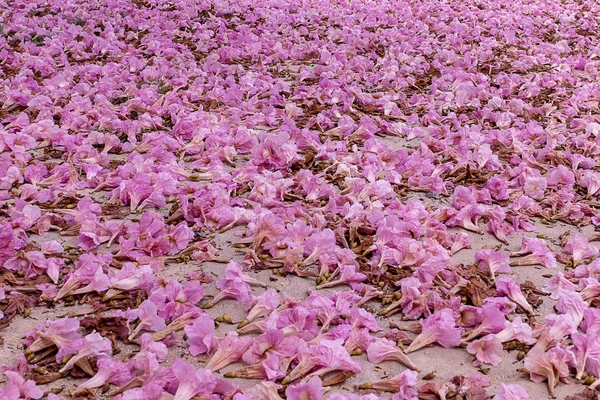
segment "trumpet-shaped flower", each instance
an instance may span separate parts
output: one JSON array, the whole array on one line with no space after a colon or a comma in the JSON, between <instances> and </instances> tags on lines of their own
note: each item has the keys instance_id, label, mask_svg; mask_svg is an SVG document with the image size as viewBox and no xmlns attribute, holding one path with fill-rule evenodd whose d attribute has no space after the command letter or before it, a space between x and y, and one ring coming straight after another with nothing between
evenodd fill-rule
<instances>
[{"instance_id":1,"label":"trumpet-shaped flower","mask_svg":"<svg viewBox=\"0 0 600 400\"><path fill-rule=\"evenodd\" d=\"M502 343L514 340L518 341L525 344L532 344L536 342L532 335L532 329L529 325L522 321L520 316L516 316L512 322L506 322L505 327L500 332L496 333L496 336Z\"/></svg>"},{"instance_id":2,"label":"trumpet-shaped flower","mask_svg":"<svg viewBox=\"0 0 600 400\"><path fill-rule=\"evenodd\" d=\"M70 369L80 360L89 356L98 357L104 356L109 357L112 355L112 346L110 340L101 336L100 334L94 332L81 339L82 343L79 347L79 351L63 366L60 371L61 373Z\"/></svg>"},{"instance_id":3,"label":"trumpet-shaped flower","mask_svg":"<svg viewBox=\"0 0 600 400\"><path fill-rule=\"evenodd\" d=\"M371 389L396 393L394 399L410 400L417 396L417 392L414 388L417 384L418 372L407 370L391 378L385 379L360 385L360 388L365 389Z\"/></svg>"},{"instance_id":4,"label":"trumpet-shaped flower","mask_svg":"<svg viewBox=\"0 0 600 400\"><path fill-rule=\"evenodd\" d=\"M289 400L320 400L323 398L322 387L322 381L318 376L314 376L305 383L301 383L294 386L289 386L286 390L286 398Z\"/></svg>"},{"instance_id":5,"label":"trumpet-shaped flower","mask_svg":"<svg viewBox=\"0 0 600 400\"><path fill-rule=\"evenodd\" d=\"M547 281L544 287L544 291L550 294L550 299L556 300L560 298L564 294L576 290L577 286L573 283L568 280L562 272L558 272L556 276Z\"/></svg>"},{"instance_id":6,"label":"trumpet-shaped flower","mask_svg":"<svg viewBox=\"0 0 600 400\"><path fill-rule=\"evenodd\" d=\"M395 343L387 339L376 339L367 347L367 352L369 361L375 364L378 364L384 361L396 361L401 363L413 370L418 371L420 370L408 357L401 349L397 347Z\"/></svg>"},{"instance_id":7,"label":"trumpet-shaped flower","mask_svg":"<svg viewBox=\"0 0 600 400\"><path fill-rule=\"evenodd\" d=\"M485 334L494 334L499 332L503 329L505 322L505 315L493 304L483 304L481 311L481 323L475 328L468 332L466 332L463 341L466 342Z\"/></svg>"},{"instance_id":8,"label":"trumpet-shaped flower","mask_svg":"<svg viewBox=\"0 0 600 400\"><path fill-rule=\"evenodd\" d=\"M564 251L569 254L572 254L575 263L591 257L598 257L600 252L598 248L592 244L589 243L586 237L578 234L571 234L563 247Z\"/></svg>"},{"instance_id":9,"label":"trumpet-shaped flower","mask_svg":"<svg viewBox=\"0 0 600 400\"><path fill-rule=\"evenodd\" d=\"M455 319L452 310L448 309L443 309L432 314L428 318L421 322L422 331L412 342L405 352L407 354L433 343L437 343L446 348L452 348L460 345L461 339L462 328L457 328Z\"/></svg>"},{"instance_id":10,"label":"trumpet-shaped flower","mask_svg":"<svg viewBox=\"0 0 600 400\"><path fill-rule=\"evenodd\" d=\"M189 346L190 353L194 356L205 353L209 353L213 347L214 337L214 320L207 314L203 314L194 320L193 324L184 326L184 330L187 337L187 342Z\"/></svg>"},{"instance_id":11,"label":"trumpet-shaped flower","mask_svg":"<svg viewBox=\"0 0 600 400\"><path fill-rule=\"evenodd\" d=\"M39 399L44 396L44 392L39 388L38 388L33 380L27 380L27 381L16 372L12 371L5 371L4 374L7 379L7 384L2 390L0 387L0 394L2 399L8 400L31 399Z\"/></svg>"},{"instance_id":12,"label":"trumpet-shaped flower","mask_svg":"<svg viewBox=\"0 0 600 400\"><path fill-rule=\"evenodd\" d=\"M81 337L77 332L80 326L78 320L71 318L64 318L54 321L47 321L28 333L25 342L27 346L27 351L34 353L54 345L58 348L58 353L55 359L60 362L65 355L75 353L78 349L79 341Z\"/></svg>"},{"instance_id":13,"label":"trumpet-shaped flower","mask_svg":"<svg viewBox=\"0 0 600 400\"><path fill-rule=\"evenodd\" d=\"M253 338L247 337L239 338L237 333L231 331L226 334L225 337L216 339L213 345L215 352L207 362L205 368L213 372L221 369L232 363L239 361L244 353L249 348L253 341Z\"/></svg>"},{"instance_id":14,"label":"trumpet-shaped flower","mask_svg":"<svg viewBox=\"0 0 600 400\"><path fill-rule=\"evenodd\" d=\"M569 355L561 346L557 346L547 351L541 348L533 348L527 355L524 362L525 366L530 373L530 379L537 383L547 381L549 391L551 396L556 397L555 388L560 380L566 381L569 374L569 365L568 367Z\"/></svg>"},{"instance_id":15,"label":"trumpet-shaped flower","mask_svg":"<svg viewBox=\"0 0 600 400\"><path fill-rule=\"evenodd\" d=\"M479 268L489 272L493 280L497 273L511 273L512 271L509 264L509 258L506 253L493 251L492 249L483 249L476 252L475 259L478 263Z\"/></svg>"},{"instance_id":16,"label":"trumpet-shaped flower","mask_svg":"<svg viewBox=\"0 0 600 400\"><path fill-rule=\"evenodd\" d=\"M217 386L217 379L209 369L200 369L196 370L193 366L187 363L182 359L176 359L171 368L177 382L177 389L173 398L173 400L189 400L198 395L211 395Z\"/></svg>"},{"instance_id":17,"label":"trumpet-shaped flower","mask_svg":"<svg viewBox=\"0 0 600 400\"><path fill-rule=\"evenodd\" d=\"M497 280L496 283L496 287L499 295L503 295L506 296L513 301L523 308L526 312L532 315L534 314L533 308L529 303L523 294L521 290L520 285L509 277L504 277Z\"/></svg>"},{"instance_id":18,"label":"trumpet-shaped flower","mask_svg":"<svg viewBox=\"0 0 600 400\"><path fill-rule=\"evenodd\" d=\"M529 396L526 390L522 386L515 384L507 384L501 383L498 391L496 395L491 400L530 400Z\"/></svg>"},{"instance_id":19,"label":"trumpet-shaped flower","mask_svg":"<svg viewBox=\"0 0 600 400\"><path fill-rule=\"evenodd\" d=\"M581 294L576 292L565 292L559 299L555 307L560 313L565 314L570 317L573 322L573 326L579 326L583 319L585 311L588 307L587 303L583 300Z\"/></svg>"},{"instance_id":20,"label":"trumpet-shaped flower","mask_svg":"<svg viewBox=\"0 0 600 400\"><path fill-rule=\"evenodd\" d=\"M501 355L502 353L502 343L498 337L492 334L490 334L472 342L467 347L467 351L471 354L475 355L476 359L472 364L476 367L485 363L488 363L494 366L498 365L502 359Z\"/></svg>"}]
</instances>

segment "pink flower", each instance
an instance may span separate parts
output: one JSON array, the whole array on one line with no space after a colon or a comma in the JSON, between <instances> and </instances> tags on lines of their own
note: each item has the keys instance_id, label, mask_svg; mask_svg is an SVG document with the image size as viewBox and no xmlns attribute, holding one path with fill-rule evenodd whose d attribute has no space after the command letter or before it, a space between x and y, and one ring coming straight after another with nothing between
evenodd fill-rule
<instances>
[{"instance_id":1,"label":"pink flower","mask_svg":"<svg viewBox=\"0 0 600 400\"><path fill-rule=\"evenodd\" d=\"M156 304L159 309L158 314L163 318L170 320L178 318L188 312L200 311L196 306L204 296L204 289L200 283L194 280L186 282L184 287L175 279L170 279L164 289L161 284L156 284L149 294L149 299Z\"/></svg>"},{"instance_id":2,"label":"pink flower","mask_svg":"<svg viewBox=\"0 0 600 400\"><path fill-rule=\"evenodd\" d=\"M483 212L480 206L476 204L473 204L460 209L451 216L445 224L449 227L454 227L458 226L470 231L482 234L483 232L477 224L479 219Z\"/></svg>"},{"instance_id":3,"label":"pink flower","mask_svg":"<svg viewBox=\"0 0 600 400\"><path fill-rule=\"evenodd\" d=\"M536 238L529 238L523 235L520 252L511 253L511 257L524 255L526 256L510 263L511 266L541 265L547 268L557 268L556 258L554 254L547 246L543 240Z\"/></svg>"},{"instance_id":4,"label":"pink flower","mask_svg":"<svg viewBox=\"0 0 600 400\"><path fill-rule=\"evenodd\" d=\"M116 271L114 278L109 286L110 289L127 291L136 290L143 290L148 291L155 282L156 278L152 269L150 266L144 265L137 267L132 263L125 263L121 269Z\"/></svg>"},{"instance_id":5,"label":"pink flower","mask_svg":"<svg viewBox=\"0 0 600 400\"><path fill-rule=\"evenodd\" d=\"M409 368L415 371L419 371L420 370L396 344L390 340L386 339L374 339L367 349L368 360L374 364L378 364L384 361L396 361L405 365Z\"/></svg>"},{"instance_id":6,"label":"pink flower","mask_svg":"<svg viewBox=\"0 0 600 400\"><path fill-rule=\"evenodd\" d=\"M187 337L187 342L189 346L190 354L194 356L205 353L209 353L213 347L214 337L214 320L207 314L203 314L195 320L192 325L187 325L183 328Z\"/></svg>"},{"instance_id":7,"label":"pink flower","mask_svg":"<svg viewBox=\"0 0 600 400\"><path fill-rule=\"evenodd\" d=\"M232 363L239 361L246 350L249 348L253 341L253 339L248 337L238 338L238 333L231 331L226 334L225 337L216 339L214 344L215 352L207 362L205 368L214 372L223 368Z\"/></svg>"},{"instance_id":8,"label":"pink flower","mask_svg":"<svg viewBox=\"0 0 600 400\"><path fill-rule=\"evenodd\" d=\"M323 395L322 394L322 384L321 379L317 376L313 376L308 382L299 384L294 386L289 386L286 390L286 398L289 400L321 400Z\"/></svg>"},{"instance_id":9,"label":"pink flower","mask_svg":"<svg viewBox=\"0 0 600 400\"><path fill-rule=\"evenodd\" d=\"M516 303L524 309L528 313L532 315L534 314L533 309L526 299L522 292L521 293L520 285L509 277L504 277L497 280L496 283L496 288L499 295L504 295Z\"/></svg>"},{"instance_id":10,"label":"pink flower","mask_svg":"<svg viewBox=\"0 0 600 400\"><path fill-rule=\"evenodd\" d=\"M259 214L248 225L248 230L244 239L239 241L241 243L250 243L250 247L256 251L265 242L268 244L272 244L282 239L285 235L285 229L283 220L269 211L264 211Z\"/></svg>"},{"instance_id":11,"label":"pink flower","mask_svg":"<svg viewBox=\"0 0 600 400\"><path fill-rule=\"evenodd\" d=\"M303 376L316 369L311 375L323 375L329 372L338 371L348 371L356 373L361 372L361 367L355 362L351 358L343 346L343 340L338 339L336 340L323 340L316 343L307 348L305 347L298 350L297 357L298 363L283 382L285 383L293 381Z\"/></svg>"},{"instance_id":12,"label":"pink flower","mask_svg":"<svg viewBox=\"0 0 600 400\"><path fill-rule=\"evenodd\" d=\"M554 300L559 299L561 295L567 292L573 291L578 287L566 278L562 272L558 272L556 276L547 281L543 289L550 294L550 298Z\"/></svg>"},{"instance_id":13,"label":"pink flower","mask_svg":"<svg viewBox=\"0 0 600 400\"><path fill-rule=\"evenodd\" d=\"M442 309L429 316L426 320L421 321L422 331L412 342L405 352L407 354L433 343L437 343L446 348L456 347L460 345L461 339L462 328L457 328L454 316L452 310L448 309Z\"/></svg>"},{"instance_id":14,"label":"pink flower","mask_svg":"<svg viewBox=\"0 0 600 400\"><path fill-rule=\"evenodd\" d=\"M588 306L586 302L582 298L581 294L573 291L563 293L559 299L555 307L560 313L565 314L570 317L573 322L573 326L579 326L584 317L584 313Z\"/></svg>"},{"instance_id":15,"label":"pink flower","mask_svg":"<svg viewBox=\"0 0 600 400\"><path fill-rule=\"evenodd\" d=\"M356 266L352 265L342 265L339 269L339 278L317 286L317 289L329 288L340 285L346 284L350 286L355 290L360 290L360 283L366 279L367 279L367 276L363 274L356 271Z\"/></svg>"},{"instance_id":16,"label":"pink flower","mask_svg":"<svg viewBox=\"0 0 600 400\"><path fill-rule=\"evenodd\" d=\"M203 307L206 308L210 308L219 302L224 299L234 299L243 304L246 309L249 309L252 303L252 290L250 286L239 277L231 279L224 278L216 283L217 287L222 291Z\"/></svg>"},{"instance_id":17,"label":"pink flower","mask_svg":"<svg viewBox=\"0 0 600 400\"><path fill-rule=\"evenodd\" d=\"M494 334L490 334L482 338L471 342L467 347L467 351L471 354L475 355L476 359L472 365L476 367L485 363L488 363L494 366L498 365L502 360L502 342Z\"/></svg>"},{"instance_id":18,"label":"pink flower","mask_svg":"<svg viewBox=\"0 0 600 400\"><path fill-rule=\"evenodd\" d=\"M588 258L594 257L598 257L599 253L600 253L598 248L592 244L589 243L586 237L578 234L571 234L566 242L563 246L564 251L568 254L572 254L574 263L578 263L578 262Z\"/></svg>"},{"instance_id":19,"label":"pink flower","mask_svg":"<svg viewBox=\"0 0 600 400\"><path fill-rule=\"evenodd\" d=\"M555 390L556 385L562 380L566 382L569 375L569 368L567 364L569 357L566 351L559 346L546 351L542 348L538 348L534 347L527 355L524 361L525 367L529 370L531 380L537 383L547 380L549 392L552 397L556 397Z\"/></svg>"},{"instance_id":20,"label":"pink flower","mask_svg":"<svg viewBox=\"0 0 600 400\"><path fill-rule=\"evenodd\" d=\"M592 196L596 194L600 189L600 173L594 171L584 170L581 174L579 181L581 186L587 189L588 196Z\"/></svg>"},{"instance_id":21,"label":"pink flower","mask_svg":"<svg viewBox=\"0 0 600 400\"><path fill-rule=\"evenodd\" d=\"M526 391L522 386L515 384L507 384L501 383L498 392L491 400L528 400L530 399Z\"/></svg>"},{"instance_id":22,"label":"pink flower","mask_svg":"<svg viewBox=\"0 0 600 400\"><path fill-rule=\"evenodd\" d=\"M223 289L223 287L227 287L228 283L232 281L237 278L241 279L243 281L248 284L257 286L266 287L266 284L262 282L243 273L240 265L234 261L230 261L227 266L223 277L217 280L216 284L218 288Z\"/></svg>"},{"instance_id":23,"label":"pink flower","mask_svg":"<svg viewBox=\"0 0 600 400\"><path fill-rule=\"evenodd\" d=\"M317 361L319 368L310 375L324 375L330 372L337 371L347 371L355 373L359 373L362 369L359 364L354 361L343 346L343 340L339 339L335 340L325 340L320 342L315 345L311 346L311 352Z\"/></svg>"},{"instance_id":24,"label":"pink flower","mask_svg":"<svg viewBox=\"0 0 600 400\"><path fill-rule=\"evenodd\" d=\"M543 177L527 176L525 180L524 186L524 190L525 194L535 199L540 199L544 198L546 187L547 189L547 183L546 178Z\"/></svg>"},{"instance_id":25,"label":"pink flower","mask_svg":"<svg viewBox=\"0 0 600 400\"><path fill-rule=\"evenodd\" d=\"M478 337L485 334L494 334L499 332L503 329L505 322L505 316L494 304L486 303L481 309L481 323L477 327L470 331L465 333L465 337L463 338L463 342L467 342L474 338Z\"/></svg>"},{"instance_id":26,"label":"pink flower","mask_svg":"<svg viewBox=\"0 0 600 400\"><path fill-rule=\"evenodd\" d=\"M164 319L158 315L158 309L155 303L149 300L145 300L139 307L138 309L133 311L134 319L138 319L139 321L135 329L131 333L128 338L128 340L132 340L143 330L156 332L165 328L166 324Z\"/></svg>"},{"instance_id":27,"label":"pink flower","mask_svg":"<svg viewBox=\"0 0 600 400\"><path fill-rule=\"evenodd\" d=\"M459 251L463 249L472 249L471 244L470 237L467 233L463 232L459 232L451 236L451 244L450 253L453 255Z\"/></svg>"},{"instance_id":28,"label":"pink flower","mask_svg":"<svg viewBox=\"0 0 600 400\"><path fill-rule=\"evenodd\" d=\"M520 316L516 316L512 322L507 322L503 330L497 333L496 332L496 337L503 343L509 341L516 340L522 343L527 344L532 344L536 342L532 335L532 328L527 324L522 321Z\"/></svg>"},{"instance_id":29,"label":"pink flower","mask_svg":"<svg viewBox=\"0 0 600 400\"><path fill-rule=\"evenodd\" d=\"M27 352L34 353L54 345L59 349L56 359L59 363L65 355L77 352L78 348L78 344L81 337L77 332L80 326L78 320L71 318L65 318L54 321L47 321L28 333L25 342L27 346Z\"/></svg>"},{"instance_id":30,"label":"pink flower","mask_svg":"<svg viewBox=\"0 0 600 400\"><path fill-rule=\"evenodd\" d=\"M94 332L79 340L82 342L79 350L60 370L61 373L70 369L81 359L91 356L100 358L101 356L110 357L112 354L112 346L110 340L101 336L100 334Z\"/></svg>"},{"instance_id":31,"label":"pink flower","mask_svg":"<svg viewBox=\"0 0 600 400\"><path fill-rule=\"evenodd\" d=\"M349 354L353 354L356 350L360 350L362 352L367 351L368 347L375 339L373 336L371 336L368 329L360 329L358 330L353 330L345 341L344 346Z\"/></svg>"},{"instance_id":32,"label":"pink flower","mask_svg":"<svg viewBox=\"0 0 600 400\"><path fill-rule=\"evenodd\" d=\"M246 391L248 397L238 397L239 393L234 396L234 400L252 400L256 399L267 400L282 400L278 393L278 391L282 386L272 382L262 381L255 386L247 390Z\"/></svg>"},{"instance_id":33,"label":"pink flower","mask_svg":"<svg viewBox=\"0 0 600 400\"><path fill-rule=\"evenodd\" d=\"M590 334L583 334L576 332L571 335L573 345L568 347L567 350L571 352L574 357L572 365L570 365L576 369L576 379L581 379L589 360L590 361L600 362L600 337L595 333L590 332Z\"/></svg>"},{"instance_id":34,"label":"pink flower","mask_svg":"<svg viewBox=\"0 0 600 400\"><path fill-rule=\"evenodd\" d=\"M256 301L253 307L251 308L246 317L246 322L251 322L258 318L267 316L276 309L279 305L280 301L280 297L278 293L273 289L267 289L263 294L255 298Z\"/></svg>"},{"instance_id":35,"label":"pink flower","mask_svg":"<svg viewBox=\"0 0 600 400\"><path fill-rule=\"evenodd\" d=\"M9 371L5 371L4 374L8 381L4 389L0 389L0 394L3 400L37 399L44 397L44 392L39 388L38 388L33 380L29 380L25 381L17 372Z\"/></svg>"},{"instance_id":36,"label":"pink flower","mask_svg":"<svg viewBox=\"0 0 600 400\"><path fill-rule=\"evenodd\" d=\"M75 389L75 394L79 393L86 389L91 389L101 387L107 382L109 382L118 386L123 385L132 379L131 372L128 365L119 360L115 360L105 357L103 357L98 359L97 363L98 371L94 376L81 384Z\"/></svg>"},{"instance_id":37,"label":"pink flower","mask_svg":"<svg viewBox=\"0 0 600 400\"><path fill-rule=\"evenodd\" d=\"M417 396L417 392L414 388L417 384L418 372L407 370L391 378L385 379L360 385L360 389L372 389L396 393L396 395L392 398L400 400L409 400L414 398Z\"/></svg>"},{"instance_id":38,"label":"pink flower","mask_svg":"<svg viewBox=\"0 0 600 400\"><path fill-rule=\"evenodd\" d=\"M202 394L207 395L212 394L217 385L217 380L210 370L206 369L201 369L195 370L193 366L187 363L182 359L176 359L171 369L178 383L176 392L172 400L191 400L194 396Z\"/></svg>"},{"instance_id":39,"label":"pink flower","mask_svg":"<svg viewBox=\"0 0 600 400\"><path fill-rule=\"evenodd\" d=\"M333 231L329 229L324 229L324 230L311 234L303 243L305 259L302 264L308 266L316 262L323 253L332 252L336 245L336 239Z\"/></svg>"},{"instance_id":40,"label":"pink flower","mask_svg":"<svg viewBox=\"0 0 600 400\"><path fill-rule=\"evenodd\" d=\"M512 271L509 264L509 258L507 254L502 252L497 252L490 249L481 249L475 253L475 259L478 263L479 268L490 272L492 279L495 279L495 273L511 273Z\"/></svg>"}]
</instances>

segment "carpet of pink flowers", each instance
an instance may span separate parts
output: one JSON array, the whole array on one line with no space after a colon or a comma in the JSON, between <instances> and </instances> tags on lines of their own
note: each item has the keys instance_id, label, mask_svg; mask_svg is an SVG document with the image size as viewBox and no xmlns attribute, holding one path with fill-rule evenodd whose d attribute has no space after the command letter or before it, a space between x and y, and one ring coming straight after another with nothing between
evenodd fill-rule
<instances>
[{"instance_id":1,"label":"carpet of pink flowers","mask_svg":"<svg viewBox=\"0 0 600 400\"><path fill-rule=\"evenodd\" d=\"M600 213L600 4L594 1L554 0L408 0L0 0L0 336L3 340L0 399L235 400L416 400L519 400L558 397L571 400L599 399L600 349ZM452 349L467 356L469 373L446 378L430 368L438 353L453 372ZM428 351L432 362L418 355ZM499 378L498 370L513 372Z\"/></svg>"}]
</instances>

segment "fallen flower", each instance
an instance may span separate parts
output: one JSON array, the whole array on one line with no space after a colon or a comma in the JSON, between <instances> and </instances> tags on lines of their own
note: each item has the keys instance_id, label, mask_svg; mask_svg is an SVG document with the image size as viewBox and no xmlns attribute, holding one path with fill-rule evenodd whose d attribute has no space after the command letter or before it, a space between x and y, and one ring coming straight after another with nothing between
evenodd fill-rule
<instances>
[{"instance_id":1,"label":"fallen flower","mask_svg":"<svg viewBox=\"0 0 600 400\"><path fill-rule=\"evenodd\" d=\"M515 384L507 384L501 383L498 392L491 400L530 400L529 396L526 390L522 386Z\"/></svg>"},{"instance_id":2,"label":"fallen flower","mask_svg":"<svg viewBox=\"0 0 600 400\"><path fill-rule=\"evenodd\" d=\"M392 378L385 379L373 382L366 383L359 386L359 389L372 389L396 393L398 399L411 399L417 396L417 392L414 388L417 384L418 372L406 370Z\"/></svg>"},{"instance_id":3,"label":"fallen flower","mask_svg":"<svg viewBox=\"0 0 600 400\"><path fill-rule=\"evenodd\" d=\"M12 371L5 371L4 374L8 381L6 385L2 390L0 387L0 394L3 400L35 399L39 399L44 396L44 392L39 388L38 388L33 380L27 380L27 381L16 372Z\"/></svg>"},{"instance_id":4,"label":"fallen flower","mask_svg":"<svg viewBox=\"0 0 600 400\"><path fill-rule=\"evenodd\" d=\"M54 321L49 320L35 328L34 330L28 333L24 342L27 347L25 355L31 354L55 345L58 349L56 359L59 363L65 355L75 353L80 349L76 346L79 346L81 337L77 332L80 326L78 320L71 318L64 318Z\"/></svg>"},{"instance_id":5,"label":"fallen flower","mask_svg":"<svg viewBox=\"0 0 600 400\"><path fill-rule=\"evenodd\" d=\"M106 357L100 357L97 362L98 371L96 375L79 385L75 390L74 394L80 393L87 389L91 389L101 387L107 382L120 386L125 384L132 379L131 371L128 365L120 360L116 360Z\"/></svg>"},{"instance_id":6,"label":"fallen flower","mask_svg":"<svg viewBox=\"0 0 600 400\"><path fill-rule=\"evenodd\" d=\"M499 338L492 334L490 334L472 342L467 347L467 351L471 354L475 355L476 359L472 365L476 367L485 363L488 363L494 366L498 365L502 360L502 343Z\"/></svg>"},{"instance_id":7,"label":"fallen flower","mask_svg":"<svg viewBox=\"0 0 600 400\"><path fill-rule=\"evenodd\" d=\"M213 347L214 343L214 333L215 327L213 318L207 314L203 314L194 320L193 324L184 326L184 330L186 335L190 353L192 356L196 356L200 354L209 353Z\"/></svg>"},{"instance_id":8,"label":"fallen flower","mask_svg":"<svg viewBox=\"0 0 600 400\"><path fill-rule=\"evenodd\" d=\"M585 310L588 308L588 304L584 301L581 294L577 292L571 291L562 294L555 306L556 310L563 314L566 314L572 321L574 326L579 326L582 321L584 317Z\"/></svg>"},{"instance_id":9,"label":"fallen flower","mask_svg":"<svg viewBox=\"0 0 600 400\"><path fill-rule=\"evenodd\" d=\"M127 339L131 341L143 330L157 332L165 328L166 326L165 320L157 314L158 310L156 304L149 300L145 300L134 313L135 319L139 319L137 326L131 333Z\"/></svg>"},{"instance_id":10,"label":"fallen flower","mask_svg":"<svg viewBox=\"0 0 600 400\"><path fill-rule=\"evenodd\" d=\"M378 364L384 361L398 361L414 371L420 371L420 369L409 359L407 355L390 340L381 338L383 339L376 339L368 346L367 351L368 359L371 363Z\"/></svg>"},{"instance_id":11,"label":"fallen flower","mask_svg":"<svg viewBox=\"0 0 600 400\"><path fill-rule=\"evenodd\" d=\"M363 274L356 271L356 267L353 265L344 265L339 268L339 278L335 280L327 282L316 287L318 289L330 288L336 286L346 284L350 286L355 290L359 290L361 286L360 285L361 282L367 279L367 276Z\"/></svg>"},{"instance_id":12,"label":"fallen flower","mask_svg":"<svg viewBox=\"0 0 600 400\"><path fill-rule=\"evenodd\" d=\"M462 341L465 343L484 334L494 334L499 332L504 328L505 320L505 316L494 304L488 303L481 306L481 323L475 328L465 333Z\"/></svg>"},{"instance_id":13,"label":"fallen flower","mask_svg":"<svg viewBox=\"0 0 600 400\"><path fill-rule=\"evenodd\" d=\"M308 382L299 384L294 386L289 386L286 390L286 398L289 400L321 400L323 396L322 391L322 384L321 379L317 376L313 376Z\"/></svg>"},{"instance_id":14,"label":"fallen flower","mask_svg":"<svg viewBox=\"0 0 600 400\"><path fill-rule=\"evenodd\" d=\"M80 346L80 350L72 357L69 360L60 370L61 373L70 369L80 360L89 356L98 357L104 356L109 357L112 355L112 346L110 340L101 336L99 333L94 332L79 340L83 342Z\"/></svg>"},{"instance_id":15,"label":"fallen flower","mask_svg":"<svg viewBox=\"0 0 600 400\"><path fill-rule=\"evenodd\" d=\"M581 261L585 259L593 257L597 257L600 253L599 249L592 244L590 244L585 236L577 234L571 234L566 241L563 246L563 250L568 254L573 254L573 262L576 264Z\"/></svg>"},{"instance_id":16,"label":"fallen flower","mask_svg":"<svg viewBox=\"0 0 600 400\"><path fill-rule=\"evenodd\" d=\"M525 366L530 373L531 380L537 383L547 380L549 392L552 397L556 397L555 387L561 380L566 382L569 375L569 368L567 363L569 358L567 352L558 345L547 351L542 348L533 348L527 355L524 362Z\"/></svg>"},{"instance_id":17,"label":"fallen flower","mask_svg":"<svg viewBox=\"0 0 600 400\"><path fill-rule=\"evenodd\" d=\"M217 280L216 284L218 288L223 290L229 286L228 281L232 281L237 278L241 279L242 281L252 285L263 287L267 286L266 284L242 272L242 269L240 265L234 261L230 261L225 269L225 273L221 279Z\"/></svg>"},{"instance_id":18,"label":"fallen flower","mask_svg":"<svg viewBox=\"0 0 600 400\"><path fill-rule=\"evenodd\" d=\"M217 386L217 380L210 370L206 369L200 369L196 370L193 366L180 359L174 361L171 369L177 381L177 390L172 400L189 400L200 394L205 395L211 395Z\"/></svg>"},{"instance_id":19,"label":"fallen flower","mask_svg":"<svg viewBox=\"0 0 600 400\"><path fill-rule=\"evenodd\" d=\"M215 285L222 291L209 302L203 308L207 309L211 308L220 301L226 299L234 299L244 305L245 309L249 309L252 303L252 291L250 286L239 277L234 277L236 278L222 280Z\"/></svg>"},{"instance_id":20,"label":"fallen flower","mask_svg":"<svg viewBox=\"0 0 600 400\"><path fill-rule=\"evenodd\" d=\"M475 253L475 259L478 263L479 268L490 272L491 278L495 280L496 273L511 273L512 271L509 264L509 258L506 253L493 251L492 249L481 249Z\"/></svg>"},{"instance_id":21,"label":"fallen flower","mask_svg":"<svg viewBox=\"0 0 600 400\"><path fill-rule=\"evenodd\" d=\"M496 336L500 341L502 343L514 340L518 341L525 344L533 344L537 341L532 337L532 328L526 323L522 321L520 316L517 316L510 322L507 321L505 327L500 332L496 333Z\"/></svg>"},{"instance_id":22,"label":"fallen flower","mask_svg":"<svg viewBox=\"0 0 600 400\"><path fill-rule=\"evenodd\" d=\"M255 298L255 303L248 313L245 320L237 328L242 328L246 324L253 321L258 318L267 316L272 312L279 306L280 302L280 297L278 293L273 289L267 289L263 294Z\"/></svg>"},{"instance_id":23,"label":"fallen flower","mask_svg":"<svg viewBox=\"0 0 600 400\"><path fill-rule=\"evenodd\" d=\"M556 276L547 281L545 286L544 286L543 290L550 294L550 298L554 300L558 300L562 294L572 291L576 290L577 286L573 283L568 280L562 272L558 272Z\"/></svg>"},{"instance_id":24,"label":"fallen flower","mask_svg":"<svg viewBox=\"0 0 600 400\"><path fill-rule=\"evenodd\" d=\"M456 327L456 323L451 309L443 309L432 314L428 318L421 322L422 329L421 333L417 336L405 351L406 355L407 354L433 343L437 343L446 348L456 347L460 345L461 341L461 334L464 329Z\"/></svg>"},{"instance_id":25,"label":"fallen flower","mask_svg":"<svg viewBox=\"0 0 600 400\"><path fill-rule=\"evenodd\" d=\"M535 314L534 313L533 309L521 291L520 285L509 277L504 277L497 280L496 283L496 287L499 295L506 296L513 301L523 308L525 311L531 315Z\"/></svg>"},{"instance_id":26,"label":"fallen flower","mask_svg":"<svg viewBox=\"0 0 600 400\"><path fill-rule=\"evenodd\" d=\"M246 350L249 348L253 341L251 337L238 338L237 332L229 331L224 338L216 338L214 344L215 352L209 360L205 363L205 368L211 371L217 371L232 363L239 361Z\"/></svg>"}]
</instances>

